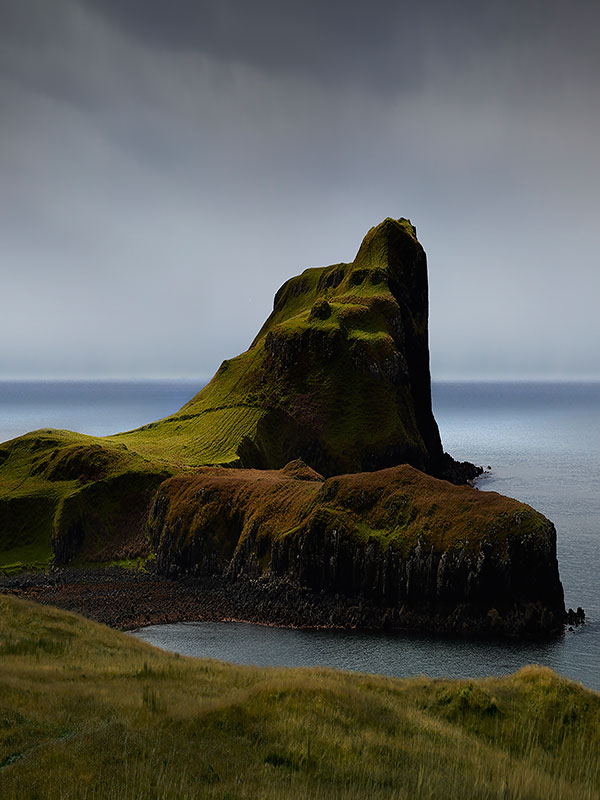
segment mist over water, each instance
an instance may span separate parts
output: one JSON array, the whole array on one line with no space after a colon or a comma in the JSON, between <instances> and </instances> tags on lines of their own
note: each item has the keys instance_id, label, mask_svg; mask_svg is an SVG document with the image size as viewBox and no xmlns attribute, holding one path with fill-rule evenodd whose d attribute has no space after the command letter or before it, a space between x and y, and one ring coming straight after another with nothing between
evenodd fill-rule
<instances>
[{"instance_id":1,"label":"mist over water","mask_svg":"<svg viewBox=\"0 0 600 800\"><path fill-rule=\"evenodd\" d=\"M434 676L471 677L511 672L528 663L542 663L600 692L600 494L597 489L600 472L600 383L433 383L433 405L445 449L455 457L493 468L478 481L480 491L497 491L526 502L550 517L557 529L559 566L568 607L584 606L587 624L553 642L500 642L455 640L441 637L337 631L297 631L237 623L189 623L145 628L136 635L158 646L190 655L261 665L310 666L320 665L400 676L423 674ZM202 387L203 381L0 382L0 442L36 428L59 427L96 435L115 433L173 413Z\"/></svg>"}]
</instances>

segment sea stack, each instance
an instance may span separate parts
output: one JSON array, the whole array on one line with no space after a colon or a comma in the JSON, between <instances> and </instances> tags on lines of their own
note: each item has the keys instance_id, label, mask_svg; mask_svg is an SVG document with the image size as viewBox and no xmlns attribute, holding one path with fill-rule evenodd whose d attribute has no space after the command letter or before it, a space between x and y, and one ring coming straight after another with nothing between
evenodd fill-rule
<instances>
[{"instance_id":1,"label":"sea stack","mask_svg":"<svg viewBox=\"0 0 600 800\"><path fill-rule=\"evenodd\" d=\"M326 476L348 472L369 471L404 463L433 474L463 481L477 473L465 464L463 471L443 452L439 432L432 412L428 344L428 291L426 255L409 220L388 218L367 233L353 262L308 269L287 281L275 295L273 311L246 353L223 363L212 381L182 409L182 413L219 417L225 409L237 410L238 424L231 430L240 466L278 469L298 457ZM260 410L258 420L249 424L241 417L245 408Z\"/></svg>"}]
</instances>

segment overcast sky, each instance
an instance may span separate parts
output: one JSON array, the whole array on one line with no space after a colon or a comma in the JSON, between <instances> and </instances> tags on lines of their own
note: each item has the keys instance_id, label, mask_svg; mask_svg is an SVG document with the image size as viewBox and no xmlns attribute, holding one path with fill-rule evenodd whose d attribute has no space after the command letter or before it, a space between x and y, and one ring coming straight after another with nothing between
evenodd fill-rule
<instances>
[{"instance_id":1,"label":"overcast sky","mask_svg":"<svg viewBox=\"0 0 600 800\"><path fill-rule=\"evenodd\" d=\"M209 377L223 359L245 350L272 307L273 294L285 279L307 267L352 260L366 230L387 216L411 218L429 258L431 363L433 379L513 377L600 377L599 256L600 4L591 1L533 0L399 1L281 0L0 0L0 377Z\"/></svg>"}]
</instances>

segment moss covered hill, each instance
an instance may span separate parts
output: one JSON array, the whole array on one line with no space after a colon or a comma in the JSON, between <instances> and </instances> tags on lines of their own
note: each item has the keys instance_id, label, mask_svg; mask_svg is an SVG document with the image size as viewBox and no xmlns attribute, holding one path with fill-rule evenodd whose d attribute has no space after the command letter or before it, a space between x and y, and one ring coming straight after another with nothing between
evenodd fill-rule
<instances>
[{"instance_id":1,"label":"moss covered hill","mask_svg":"<svg viewBox=\"0 0 600 800\"><path fill-rule=\"evenodd\" d=\"M298 456L325 475L371 470L406 462L432 473L442 472L444 460L440 438L431 408L428 341L428 298L426 257L409 220L386 220L368 232L353 263L310 269L286 282L275 296L273 312L246 353L223 363L212 382L167 423L172 430L184 420L193 420L225 435L214 439L210 460L249 467L279 468Z\"/></svg>"},{"instance_id":2,"label":"moss covered hill","mask_svg":"<svg viewBox=\"0 0 600 800\"><path fill-rule=\"evenodd\" d=\"M139 800L175 800L240 798L372 800L425 798L491 800L593 800L600 797L600 760L596 757L600 733L600 696L564 679L545 668L528 667L509 677L478 680L395 679L321 669L261 669L181 657L160 651L130 637L68 613L0 596L0 793L3 800Z\"/></svg>"},{"instance_id":3,"label":"moss covered hill","mask_svg":"<svg viewBox=\"0 0 600 800\"><path fill-rule=\"evenodd\" d=\"M426 257L409 220L386 220L368 232L353 263L309 269L286 282L275 296L274 310L247 351L223 363L210 383L175 415L132 432L122 440L144 455L194 467L207 464L278 469L298 456L325 475L372 470L405 462L436 475L452 469L453 461L444 455L431 407L428 340L428 298Z\"/></svg>"}]
</instances>

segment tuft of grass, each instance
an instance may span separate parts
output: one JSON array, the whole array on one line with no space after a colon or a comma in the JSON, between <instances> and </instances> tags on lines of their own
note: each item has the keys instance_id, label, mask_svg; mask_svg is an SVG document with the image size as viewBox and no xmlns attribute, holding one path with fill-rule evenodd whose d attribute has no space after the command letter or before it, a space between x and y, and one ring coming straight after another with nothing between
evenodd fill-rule
<instances>
[{"instance_id":1,"label":"tuft of grass","mask_svg":"<svg viewBox=\"0 0 600 800\"><path fill-rule=\"evenodd\" d=\"M0 659L0 784L3 800L86 798L298 798L468 798L527 800L591 800L600 797L600 695L564 679L546 668L530 666L507 678L456 681L421 678L401 680L322 669L261 669L175 656L69 613L0 595L0 642L12 642Z\"/></svg>"}]
</instances>

